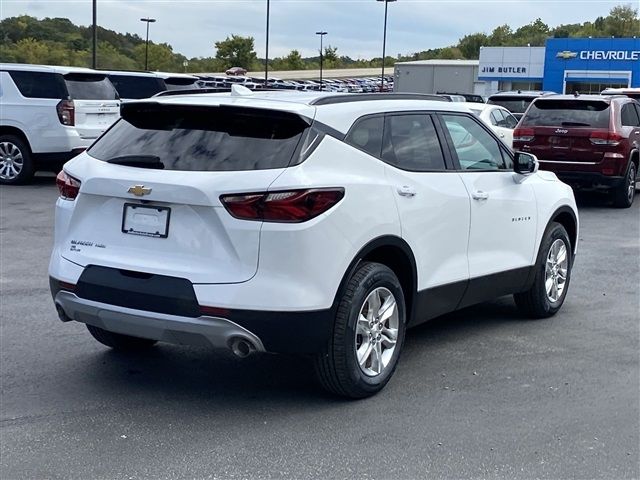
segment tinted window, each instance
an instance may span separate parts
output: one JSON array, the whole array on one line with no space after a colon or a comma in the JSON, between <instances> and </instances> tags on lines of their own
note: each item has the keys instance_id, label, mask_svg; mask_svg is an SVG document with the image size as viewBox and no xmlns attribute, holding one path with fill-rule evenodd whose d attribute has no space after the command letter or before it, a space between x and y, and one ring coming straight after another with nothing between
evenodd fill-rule
<instances>
[{"instance_id":1,"label":"tinted window","mask_svg":"<svg viewBox=\"0 0 640 480\"><path fill-rule=\"evenodd\" d=\"M445 170L444 158L432 119L427 115L412 114L410 115L390 115L386 119L382 158L386 162L404 170L417 171Z\"/></svg>"},{"instance_id":2,"label":"tinted window","mask_svg":"<svg viewBox=\"0 0 640 480\"><path fill-rule=\"evenodd\" d=\"M371 117L360 120L353 126L345 140L349 144L366 152L376 157L380 157L382 146L382 141L384 122L383 116Z\"/></svg>"},{"instance_id":3,"label":"tinted window","mask_svg":"<svg viewBox=\"0 0 640 480\"><path fill-rule=\"evenodd\" d=\"M182 90L198 88L197 84L195 79L184 78L180 77L171 77L164 79L164 81L167 90Z\"/></svg>"},{"instance_id":4,"label":"tinted window","mask_svg":"<svg viewBox=\"0 0 640 480\"><path fill-rule=\"evenodd\" d=\"M596 100L539 100L534 102L522 121L522 124L528 126L557 126L580 127L609 128L609 123L610 107L608 102Z\"/></svg>"},{"instance_id":5,"label":"tinted window","mask_svg":"<svg viewBox=\"0 0 640 480\"><path fill-rule=\"evenodd\" d=\"M500 105L508 110L513 113L524 113L529 105L532 103L533 98L521 97L517 97L502 96L498 97L493 97L489 99L487 103L491 104Z\"/></svg>"},{"instance_id":6,"label":"tinted window","mask_svg":"<svg viewBox=\"0 0 640 480\"><path fill-rule=\"evenodd\" d=\"M491 119L491 123L495 126L504 126L502 125L504 122L504 118L501 111L499 110L493 110L490 115Z\"/></svg>"},{"instance_id":7,"label":"tinted window","mask_svg":"<svg viewBox=\"0 0 640 480\"><path fill-rule=\"evenodd\" d=\"M633 126L635 127L640 126L640 121L634 105L630 103L626 103L628 104L623 105L621 113L621 120L623 126Z\"/></svg>"},{"instance_id":8,"label":"tinted window","mask_svg":"<svg viewBox=\"0 0 640 480\"><path fill-rule=\"evenodd\" d=\"M117 98L117 93L110 81L104 75L84 74L77 74L68 74L64 76L65 81L69 94L72 99L83 100L113 100Z\"/></svg>"},{"instance_id":9,"label":"tinted window","mask_svg":"<svg viewBox=\"0 0 640 480\"><path fill-rule=\"evenodd\" d=\"M506 126L508 128L513 129L517 126L518 122L518 120L512 115L504 111L502 112L505 118Z\"/></svg>"},{"instance_id":10,"label":"tinted window","mask_svg":"<svg viewBox=\"0 0 640 480\"><path fill-rule=\"evenodd\" d=\"M502 150L497 142L489 133L470 117L458 115L442 115L450 136L462 170L501 170L513 168L511 160Z\"/></svg>"},{"instance_id":11,"label":"tinted window","mask_svg":"<svg viewBox=\"0 0 640 480\"><path fill-rule=\"evenodd\" d=\"M9 72L9 73L21 94L25 97L34 98L63 99L68 98L68 94L61 74L45 72L14 71Z\"/></svg>"},{"instance_id":12,"label":"tinted window","mask_svg":"<svg viewBox=\"0 0 640 480\"><path fill-rule=\"evenodd\" d=\"M88 150L89 154L101 160L138 166L152 165L152 168L187 171L233 171L281 168L288 166L301 137L308 130L308 124L299 116L280 112L234 107L197 107L144 104L124 104L121 119Z\"/></svg>"},{"instance_id":13,"label":"tinted window","mask_svg":"<svg viewBox=\"0 0 640 480\"><path fill-rule=\"evenodd\" d=\"M119 75L109 75L110 80L116 89L121 98L130 99L137 99L148 98L166 89L161 79L152 77Z\"/></svg>"}]
</instances>

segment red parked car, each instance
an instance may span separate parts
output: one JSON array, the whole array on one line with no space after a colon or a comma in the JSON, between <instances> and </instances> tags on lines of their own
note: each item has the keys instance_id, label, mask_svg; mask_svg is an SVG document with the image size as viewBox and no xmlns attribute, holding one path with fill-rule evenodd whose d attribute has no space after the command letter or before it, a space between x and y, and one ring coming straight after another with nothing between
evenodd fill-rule
<instances>
[{"instance_id":1,"label":"red parked car","mask_svg":"<svg viewBox=\"0 0 640 480\"><path fill-rule=\"evenodd\" d=\"M601 189L611 191L615 207L628 208L633 203L639 162L640 140L640 103L626 96L575 95L555 95L538 98L529 106L514 132L513 149L535 154L539 160L541 169L553 171L562 180L575 188Z\"/></svg>"}]
</instances>

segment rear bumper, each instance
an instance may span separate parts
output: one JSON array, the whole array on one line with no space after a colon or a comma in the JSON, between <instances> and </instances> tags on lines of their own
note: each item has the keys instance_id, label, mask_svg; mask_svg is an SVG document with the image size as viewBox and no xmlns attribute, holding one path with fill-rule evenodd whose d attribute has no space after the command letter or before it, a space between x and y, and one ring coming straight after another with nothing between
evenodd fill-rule
<instances>
[{"instance_id":1,"label":"rear bumper","mask_svg":"<svg viewBox=\"0 0 640 480\"><path fill-rule=\"evenodd\" d=\"M41 153L33 154L34 159L38 164L43 166L48 164L55 165L59 165L73 158L81 153L87 149L83 147L81 148L77 148L73 150L65 152L59 152Z\"/></svg>"},{"instance_id":2,"label":"rear bumper","mask_svg":"<svg viewBox=\"0 0 640 480\"><path fill-rule=\"evenodd\" d=\"M202 345L218 348L231 348L231 342L239 338L252 344L255 350L277 353L309 354L318 353L325 348L331 335L334 315L333 309L314 311L288 312L212 309L211 316L205 310L198 316L179 315L136 309L92 300L78 296L74 285L50 277L50 290L62 321L77 321L117 333L177 344ZM65 315L60 314L60 307Z\"/></svg>"},{"instance_id":3,"label":"rear bumper","mask_svg":"<svg viewBox=\"0 0 640 480\"><path fill-rule=\"evenodd\" d=\"M617 188L624 184L625 177L611 176L606 176L599 173L587 172L560 172L556 171L555 173L560 180L574 188L591 189L606 189Z\"/></svg>"}]
</instances>

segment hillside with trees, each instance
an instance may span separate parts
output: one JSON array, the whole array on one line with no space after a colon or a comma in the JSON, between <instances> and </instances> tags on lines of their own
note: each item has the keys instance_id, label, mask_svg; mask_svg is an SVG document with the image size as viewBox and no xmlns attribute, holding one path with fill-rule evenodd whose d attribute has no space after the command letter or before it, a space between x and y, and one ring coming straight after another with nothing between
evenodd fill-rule
<instances>
[{"instance_id":1,"label":"hillside with trees","mask_svg":"<svg viewBox=\"0 0 640 480\"><path fill-rule=\"evenodd\" d=\"M398 61L437 59L478 59L480 46L542 46L547 38L582 37L632 37L640 34L640 19L637 8L620 5L612 8L608 16L596 18L593 22L561 25L552 28L539 19L515 29L508 25L497 26L491 33L472 33L461 38L457 44L441 48L430 49L395 58L387 56L385 63L389 66ZM0 62L9 62L85 66L91 65L92 31L90 27L76 25L66 18L45 18L41 20L27 15L3 19L0 23L2 38L0 45ZM216 72L223 71L232 66L240 66L254 71L264 69L264 59L259 58L255 50L254 38L232 35L225 39L213 42L212 47L216 56L188 58L174 51L170 44L149 42L149 68L153 70L181 72ZM135 34L120 33L98 26L98 67L106 69L140 70L144 68L145 42L143 38ZM355 60L347 56L339 56L337 47L329 45L324 48L324 68L356 68L379 67L383 61L381 57L365 60ZM269 59L270 70L298 70L319 68L319 56L304 59L298 50L293 49L287 56Z\"/></svg>"}]
</instances>

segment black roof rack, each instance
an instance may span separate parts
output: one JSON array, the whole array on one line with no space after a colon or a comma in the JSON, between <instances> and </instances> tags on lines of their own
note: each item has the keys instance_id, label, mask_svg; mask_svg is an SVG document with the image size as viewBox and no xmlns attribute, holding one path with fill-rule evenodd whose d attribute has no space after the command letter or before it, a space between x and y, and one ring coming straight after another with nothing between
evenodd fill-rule
<instances>
[{"instance_id":1,"label":"black roof rack","mask_svg":"<svg viewBox=\"0 0 640 480\"><path fill-rule=\"evenodd\" d=\"M342 94L319 97L311 101L309 104L317 106L363 101L380 100L426 100L450 102L450 99L444 96L428 94L402 93L370 93L368 94L359 93L355 94Z\"/></svg>"}]
</instances>

